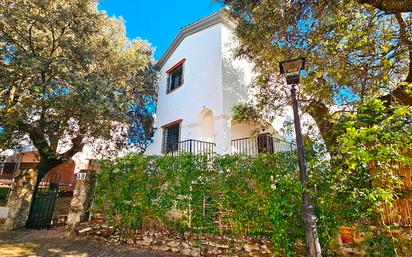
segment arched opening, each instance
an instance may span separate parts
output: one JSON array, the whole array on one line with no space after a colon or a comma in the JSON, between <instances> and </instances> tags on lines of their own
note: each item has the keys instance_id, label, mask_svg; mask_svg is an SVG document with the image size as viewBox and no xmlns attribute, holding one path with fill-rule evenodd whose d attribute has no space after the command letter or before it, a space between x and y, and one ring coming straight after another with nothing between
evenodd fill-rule
<instances>
[{"instance_id":1,"label":"arched opening","mask_svg":"<svg viewBox=\"0 0 412 257\"><path fill-rule=\"evenodd\" d=\"M198 123L197 136L197 140L199 140L209 142L214 142L214 120L213 113L210 109L205 108L199 115Z\"/></svg>"}]
</instances>

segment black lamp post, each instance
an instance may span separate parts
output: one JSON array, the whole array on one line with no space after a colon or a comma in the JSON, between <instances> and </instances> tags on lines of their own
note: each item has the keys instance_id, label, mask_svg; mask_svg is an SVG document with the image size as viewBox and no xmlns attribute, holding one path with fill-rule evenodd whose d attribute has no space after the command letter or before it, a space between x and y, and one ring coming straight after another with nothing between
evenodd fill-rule
<instances>
[{"instance_id":1,"label":"black lamp post","mask_svg":"<svg viewBox=\"0 0 412 257\"><path fill-rule=\"evenodd\" d=\"M296 95L296 85L299 84L300 72L304 69L305 59L302 58L281 62L280 63L280 73L285 75L287 84L291 86L291 94L294 117L294 119L298 157L298 162L301 182L305 191L302 195L303 200L302 213L302 218L304 222L306 242L307 256L312 257L321 257L321 251L316 226L316 218L313 206L311 205L309 192L308 191L308 177L304 152L304 147L298 108L298 101Z\"/></svg>"}]
</instances>

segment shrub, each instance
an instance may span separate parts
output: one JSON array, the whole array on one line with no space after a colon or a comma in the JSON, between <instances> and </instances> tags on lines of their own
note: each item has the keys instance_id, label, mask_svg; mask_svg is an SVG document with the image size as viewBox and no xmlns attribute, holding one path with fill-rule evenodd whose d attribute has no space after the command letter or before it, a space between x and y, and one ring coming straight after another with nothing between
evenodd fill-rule
<instances>
[{"instance_id":1,"label":"shrub","mask_svg":"<svg viewBox=\"0 0 412 257\"><path fill-rule=\"evenodd\" d=\"M275 252L283 256L292 256L296 255L294 246L304 243L304 232L301 217L301 195L303 191L296 168L296 156L291 153L280 153L275 155L243 156L219 156L212 159L207 156L197 155L183 155L176 157L149 157L135 154L103 163L96 190L97 205L110 221L134 229L148 222L160 223L181 231L189 230L199 233L230 234L236 236L251 236L271 238ZM362 129L362 134L351 128L364 125L352 122L360 117L351 117L344 125L348 130L339 137L342 152L329 159L320 151L307 151L310 189L318 220L318 233L324 250L328 249L330 242L335 241L339 226L357 224L366 229L370 225L378 226L380 220L378 214L380 204L394 199L398 184L374 184L368 163L375 159L386 165L379 174L391 174L391 164L404 158L399 154L389 155L391 158L382 157L385 148L392 140L379 144L373 141L380 138L365 135L384 130ZM370 235L364 245L368 254L374 255L379 247L385 248L385 253L391 253L393 246L391 239L379 236L380 232ZM406 140L402 134L390 134L401 138L405 143L397 148L391 147L393 153L401 153L410 146L410 139ZM367 145L376 144L366 157L363 144ZM387 127L398 125L385 119ZM398 114L407 115L403 109ZM383 226L379 231L386 231Z\"/></svg>"},{"instance_id":2,"label":"shrub","mask_svg":"<svg viewBox=\"0 0 412 257\"><path fill-rule=\"evenodd\" d=\"M8 192L9 192L9 188L7 187L0 187L0 200L7 200Z\"/></svg>"},{"instance_id":3,"label":"shrub","mask_svg":"<svg viewBox=\"0 0 412 257\"><path fill-rule=\"evenodd\" d=\"M283 153L276 155L261 155L256 157L236 156L223 156L212 159L201 155L184 155L177 157L146 157L142 155L130 155L114 161L114 163L106 162L99 176L96 191L96 201L99 209L113 222L133 229L153 220L181 230L189 230L201 233L213 233L252 236L264 236L272 239L275 248L283 254L289 255L293 253L293 244L304 239L301 217L301 196L302 190L295 164L296 160L294 154ZM177 213L179 217L170 218Z\"/></svg>"}]
</instances>

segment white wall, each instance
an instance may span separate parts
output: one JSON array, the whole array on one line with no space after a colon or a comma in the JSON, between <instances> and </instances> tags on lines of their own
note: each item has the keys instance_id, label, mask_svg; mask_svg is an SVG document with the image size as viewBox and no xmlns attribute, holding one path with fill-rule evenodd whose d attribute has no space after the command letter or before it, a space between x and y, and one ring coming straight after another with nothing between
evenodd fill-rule
<instances>
[{"instance_id":1,"label":"white wall","mask_svg":"<svg viewBox=\"0 0 412 257\"><path fill-rule=\"evenodd\" d=\"M6 219L8 216L9 209L10 208L6 207L2 206L4 207L0 207L0 219Z\"/></svg>"},{"instance_id":2,"label":"white wall","mask_svg":"<svg viewBox=\"0 0 412 257\"><path fill-rule=\"evenodd\" d=\"M234 59L234 50L237 43L230 28L222 23L218 23L185 38L176 49L162 67L160 71L160 81L155 125L156 129L153 144L148 147L147 154L161 154L161 149L163 129L161 127L182 118L180 141L192 139L216 142L215 152L222 154L231 152L231 121L232 107L241 102L248 102L248 88L253 75L251 64L244 60ZM184 84L169 94L166 94L167 82L167 71L182 59L186 59L184 66ZM203 113L209 109L213 115L213 122L208 118L208 124L213 123L213 133L210 128L205 128L201 121Z\"/></svg>"},{"instance_id":3,"label":"white wall","mask_svg":"<svg viewBox=\"0 0 412 257\"><path fill-rule=\"evenodd\" d=\"M238 139L247 138L252 136L257 132L259 132L259 128L257 125L245 123L232 123L231 126L231 139Z\"/></svg>"},{"instance_id":4,"label":"white wall","mask_svg":"<svg viewBox=\"0 0 412 257\"><path fill-rule=\"evenodd\" d=\"M223 24L221 32L222 42L222 63L223 95L224 111L225 115L230 116L232 115L232 107L241 103L246 103L250 101L252 95L250 91L251 87L250 86L254 75L253 72L253 65L245 59L240 59L235 56L235 51L239 43L234 34L232 29Z\"/></svg>"},{"instance_id":5,"label":"white wall","mask_svg":"<svg viewBox=\"0 0 412 257\"><path fill-rule=\"evenodd\" d=\"M221 24L216 24L204 30L200 31L185 38L166 62L160 70L160 80L155 127L157 127L154 138L154 142L148 149L148 154L161 154L162 132L162 126L180 119L183 119L182 123L181 140L192 139L196 139L199 116L203 109L210 109L215 117L222 114L222 91L220 90L222 83L222 74L220 52L221 54L221 40L220 36ZM185 58L184 68L184 84L179 88L169 94L166 94L167 79L167 75L166 71Z\"/></svg>"},{"instance_id":6,"label":"white wall","mask_svg":"<svg viewBox=\"0 0 412 257\"><path fill-rule=\"evenodd\" d=\"M199 115L198 123L197 128L196 139L199 140L209 142L215 142L215 129L213 112L208 109L204 109Z\"/></svg>"}]
</instances>

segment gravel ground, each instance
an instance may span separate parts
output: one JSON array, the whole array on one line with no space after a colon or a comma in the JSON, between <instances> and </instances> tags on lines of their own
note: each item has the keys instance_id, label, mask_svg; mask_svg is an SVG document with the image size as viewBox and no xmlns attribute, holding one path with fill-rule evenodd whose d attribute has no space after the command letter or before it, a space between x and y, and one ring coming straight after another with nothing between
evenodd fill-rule
<instances>
[{"instance_id":1,"label":"gravel ground","mask_svg":"<svg viewBox=\"0 0 412 257\"><path fill-rule=\"evenodd\" d=\"M157 256L162 257L171 256L181 256L179 255L149 251L145 251L123 246L108 245L102 242L98 242L79 238L65 236L62 231L50 230L20 230L8 232L0 231L0 256L5 257L90 257L98 257L102 256L111 257L150 257Z\"/></svg>"}]
</instances>

